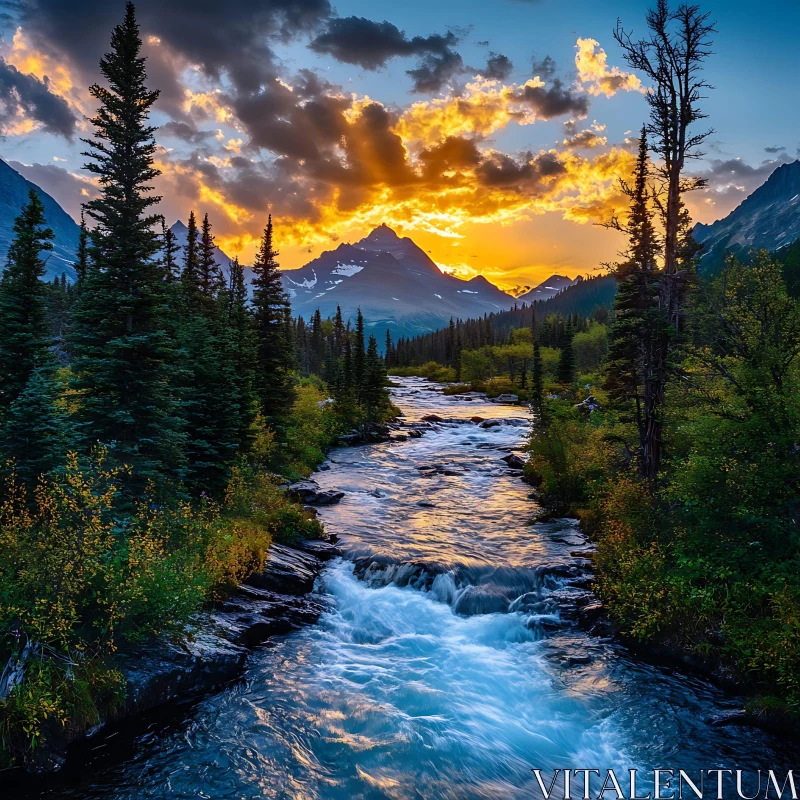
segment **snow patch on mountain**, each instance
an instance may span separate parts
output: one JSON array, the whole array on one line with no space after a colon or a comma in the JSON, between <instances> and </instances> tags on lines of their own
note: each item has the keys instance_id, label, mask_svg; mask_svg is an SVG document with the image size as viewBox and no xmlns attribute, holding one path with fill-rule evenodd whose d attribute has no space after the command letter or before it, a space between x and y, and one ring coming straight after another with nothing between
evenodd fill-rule
<instances>
[{"instance_id":1,"label":"snow patch on mountain","mask_svg":"<svg viewBox=\"0 0 800 800\"><path fill-rule=\"evenodd\" d=\"M362 271L365 267L355 264L340 264L330 272L333 275L342 275L348 277L350 277Z\"/></svg>"},{"instance_id":2,"label":"snow patch on mountain","mask_svg":"<svg viewBox=\"0 0 800 800\"><path fill-rule=\"evenodd\" d=\"M315 271L313 269L312 271L314 275L313 281L312 279L306 279L300 282L295 281L287 276L285 276L287 280L296 286L307 289L311 289L315 287L318 281L318 279Z\"/></svg>"}]
</instances>

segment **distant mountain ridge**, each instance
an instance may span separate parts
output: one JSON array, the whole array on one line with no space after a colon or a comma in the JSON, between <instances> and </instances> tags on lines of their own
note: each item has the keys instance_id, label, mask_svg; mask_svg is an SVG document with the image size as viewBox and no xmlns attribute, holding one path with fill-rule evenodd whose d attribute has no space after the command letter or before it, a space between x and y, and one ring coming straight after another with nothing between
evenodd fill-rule
<instances>
[{"instance_id":1,"label":"distant mountain ridge","mask_svg":"<svg viewBox=\"0 0 800 800\"><path fill-rule=\"evenodd\" d=\"M45 261L45 277L48 281L65 273L69 281L75 281L76 275L73 265L77 252L80 229L78 224L72 218L52 197L37 186L26 179L0 158L0 271L5 265L8 248L13 238L13 226L16 218L27 201L30 188L35 189L43 204L47 225L54 231L53 250L42 254Z\"/></svg>"},{"instance_id":2,"label":"distant mountain ridge","mask_svg":"<svg viewBox=\"0 0 800 800\"><path fill-rule=\"evenodd\" d=\"M529 291L517 297L517 302L529 304L533 302L549 299L556 296L557 294L583 280L581 276L572 279L568 277L556 274Z\"/></svg>"},{"instance_id":3,"label":"distant mountain ridge","mask_svg":"<svg viewBox=\"0 0 800 800\"><path fill-rule=\"evenodd\" d=\"M283 284L290 296L294 313L309 319L318 307L323 318L334 315L338 305L345 319L355 320L359 307L369 328L381 339L388 328L394 339L437 329L449 323L450 319L474 317L511 307L517 300L481 276L465 280L443 273L427 254L408 237L399 237L389 226L381 225L363 239L352 244L341 244L334 250L326 251L300 269L287 270L282 273Z\"/></svg>"},{"instance_id":4,"label":"distant mountain ridge","mask_svg":"<svg viewBox=\"0 0 800 800\"><path fill-rule=\"evenodd\" d=\"M699 266L702 273L713 274L723 266L725 257L728 253L744 257L752 250L766 249L774 252L800 239L800 160L778 167L771 175L768 180L749 195L740 205L724 218L708 226L698 222L693 229L694 238L705 247Z\"/></svg>"}]
</instances>

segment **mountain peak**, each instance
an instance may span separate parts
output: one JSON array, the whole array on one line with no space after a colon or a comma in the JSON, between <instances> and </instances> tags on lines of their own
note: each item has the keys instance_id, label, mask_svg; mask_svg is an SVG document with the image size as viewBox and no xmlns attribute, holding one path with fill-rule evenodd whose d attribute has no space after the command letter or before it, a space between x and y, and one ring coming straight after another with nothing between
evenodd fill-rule
<instances>
[{"instance_id":1,"label":"mountain peak","mask_svg":"<svg viewBox=\"0 0 800 800\"><path fill-rule=\"evenodd\" d=\"M400 239L394 230L384 223L374 229L366 238L367 241L374 242L395 242Z\"/></svg>"},{"instance_id":2,"label":"mountain peak","mask_svg":"<svg viewBox=\"0 0 800 800\"><path fill-rule=\"evenodd\" d=\"M182 220L178 219L171 227L170 229L175 233L186 231L189 230L185 224Z\"/></svg>"}]
</instances>

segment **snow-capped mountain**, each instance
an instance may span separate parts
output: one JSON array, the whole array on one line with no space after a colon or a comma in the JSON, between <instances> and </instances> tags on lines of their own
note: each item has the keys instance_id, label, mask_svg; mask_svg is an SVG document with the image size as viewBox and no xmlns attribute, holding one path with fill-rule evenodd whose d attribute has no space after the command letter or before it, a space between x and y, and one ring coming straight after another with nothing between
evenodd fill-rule
<instances>
[{"instance_id":1,"label":"snow-capped mountain","mask_svg":"<svg viewBox=\"0 0 800 800\"><path fill-rule=\"evenodd\" d=\"M550 299L560 292L582 280L581 276L574 279L559 275L552 275L548 279L516 299L519 304L525 303L530 304L531 302Z\"/></svg>"},{"instance_id":2,"label":"snow-capped mountain","mask_svg":"<svg viewBox=\"0 0 800 800\"><path fill-rule=\"evenodd\" d=\"M334 250L325 252L302 268L283 272L283 284L291 298L293 313L309 319L318 307L323 318L335 315L338 304L345 319L355 320L358 307L362 312L367 326L381 341L387 327L394 338L435 330L449 323L450 318L473 318L513 306L516 300L480 276L468 281L442 273L430 257L409 238L401 238L389 227L382 225L354 244L343 244Z\"/></svg>"}]
</instances>

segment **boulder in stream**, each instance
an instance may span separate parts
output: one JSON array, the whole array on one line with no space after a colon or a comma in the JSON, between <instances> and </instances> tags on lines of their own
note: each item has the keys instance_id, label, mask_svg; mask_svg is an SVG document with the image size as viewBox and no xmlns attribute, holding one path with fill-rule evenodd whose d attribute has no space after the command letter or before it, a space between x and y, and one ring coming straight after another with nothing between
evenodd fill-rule
<instances>
[{"instance_id":1,"label":"boulder in stream","mask_svg":"<svg viewBox=\"0 0 800 800\"><path fill-rule=\"evenodd\" d=\"M282 594L295 595L302 595L312 591L315 579L321 570L321 560L315 555L278 544L271 544L266 568L263 572L252 575L244 581L246 585Z\"/></svg>"},{"instance_id":2,"label":"boulder in stream","mask_svg":"<svg viewBox=\"0 0 800 800\"><path fill-rule=\"evenodd\" d=\"M501 459L512 469L517 470L523 470L526 462L519 454L511 453Z\"/></svg>"},{"instance_id":3,"label":"boulder in stream","mask_svg":"<svg viewBox=\"0 0 800 800\"><path fill-rule=\"evenodd\" d=\"M330 505L339 502L344 496L344 492L337 490L330 490L322 489L314 480L305 480L290 485L287 490L292 497L305 504L314 505Z\"/></svg>"}]
</instances>

